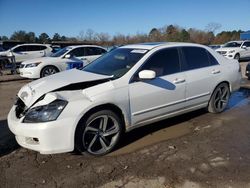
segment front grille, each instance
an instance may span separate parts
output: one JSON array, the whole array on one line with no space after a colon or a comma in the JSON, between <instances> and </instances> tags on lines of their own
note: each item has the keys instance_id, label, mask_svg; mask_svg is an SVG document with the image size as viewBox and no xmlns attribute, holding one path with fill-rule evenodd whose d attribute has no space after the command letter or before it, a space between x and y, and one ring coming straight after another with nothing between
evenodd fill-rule
<instances>
[{"instance_id":1,"label":"front grille","mask_svg":"<svg viewBox=\"0 0 250 188\"><path fill-rule=\"evenodd\" d=\"M216 51L220 54L224 55L228 52L225 51Z\"/></svg>"},{"instance_id":2,"label":"front grille","mask_svg":"<svg viewBox=\"0 0 250 188\"><path fill-rule=\"evenodd\" d=\"M22 100L18 97L15 103L16 107L15 111L16 113L16 117L19 118L20 118L25 114L26 110L26 106Z\"/></svg>"}]
</instances>

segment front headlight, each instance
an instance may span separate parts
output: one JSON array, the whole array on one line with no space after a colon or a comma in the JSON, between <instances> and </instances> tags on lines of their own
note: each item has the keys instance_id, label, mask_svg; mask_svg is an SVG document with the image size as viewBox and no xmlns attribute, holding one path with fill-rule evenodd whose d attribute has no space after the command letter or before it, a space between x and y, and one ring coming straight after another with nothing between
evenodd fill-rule
<instances>
[{"instance_id":1,"label":"front headlight","mask_svg":"<svg viewBox=\"0 0 250 188\"><path fill-rule=\"evenodd\" d=\"M233 50L229 51L229 53L234 53L235 51L236 50Z\"/></svg>"},{"instance_id":2,"label":"front headlight","mask_svg":"<svg viewBox=\"0 0 250 188\"><path fill-rule=\"evenodd\" d=\"M38 66L41 62L37 62L35 63L28 64L24 67L26 68L29 68Z\"/></svg>"},{"instance_id":3,"label":"front headlight","mask_svg":"<svg viewBox=\"0 0 250 188\"><path fill-rule=\"evenodd\" d=\"M27 112L23 121L25 123L36 123L52 121L56 120L67 104L68 102L66 101L57 99L49 104L42 106L38 106L31 109Z\"/></svg>"}]
</instances>

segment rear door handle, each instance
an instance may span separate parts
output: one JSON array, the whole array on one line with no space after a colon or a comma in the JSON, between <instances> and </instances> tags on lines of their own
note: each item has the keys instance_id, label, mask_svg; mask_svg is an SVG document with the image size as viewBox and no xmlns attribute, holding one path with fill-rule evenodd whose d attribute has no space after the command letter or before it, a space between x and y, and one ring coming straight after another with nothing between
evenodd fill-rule
<instances>
[{"instance_id":1,"label":"rear door handle","mask_svg":"<svg viewBox=\"0 0 250 188\"><path fill-rule=\"evenodd\" d=\"M212 70L212 74L218 74L222 71L219 70Z\"/></svg>"},{"instance_id":2,"label":"rear door handle","mask_svg":"<svg viewBox=\"0 0 250 188\"><path fill-rule=\"evenodd\" d=\"M184 79L181 79L177 78L172 82L175 84L183 83L187 80Z\"/></svg>"}]
</instances>

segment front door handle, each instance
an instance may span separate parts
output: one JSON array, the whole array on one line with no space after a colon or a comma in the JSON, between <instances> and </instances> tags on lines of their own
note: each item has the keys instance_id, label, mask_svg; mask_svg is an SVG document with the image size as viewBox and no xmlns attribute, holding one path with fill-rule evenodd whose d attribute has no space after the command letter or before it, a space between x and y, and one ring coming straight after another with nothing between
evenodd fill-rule
<instances>
[{"instance_id":1,"label":"front door handle","mask_svg":"<svg viewBox=\"0 0 250 188\"><path fill-rule=\"evenodd\" d=\"M222 71L219 70L212 70L212 74L218 74Z\"/></svg>"},{"instance_id":2,"label":"front door handle","mask_svg":"<svg viewBox=\"0 0 250 188\"><path fill-rule=\"evenodd\" d=\"M177 78L172 82L175 84L177 84L182 83L186 81L185 79L181 79Z\"/></svg>"}]
</instances>

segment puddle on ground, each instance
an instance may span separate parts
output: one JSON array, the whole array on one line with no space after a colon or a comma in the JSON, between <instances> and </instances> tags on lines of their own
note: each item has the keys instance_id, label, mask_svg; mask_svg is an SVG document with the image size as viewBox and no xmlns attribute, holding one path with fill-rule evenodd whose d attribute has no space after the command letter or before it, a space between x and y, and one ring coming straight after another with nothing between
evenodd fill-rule
<instances>
[{"instance_id":1,"label":"puddle on ground","mask_svg":"<svg viewBox=\"0 0 250 188\"><path fill-rule=\"evenodd\" d=\"M187 122L185 122L169 127L167 127L147 135L123 147L109 154L111 156L119 155L124 154L130 153L137 150L144 148L144 147L152 145L158 143L162 141L167 140L185 135L189 133L190 133L191 130ZM161 122L164 123L168 124L167 123L166 121ZM157 125L151 125L154 126L159 126ZM124 138L126 139L126 134ZM137 131L139 130L135 130L133 131Z\"/></svg>"},{"instance_id":2,"label":"puddle on ground","mask_svg":"<svg viewBox=\"0 0 250 188\"><path fill-rule=\"evenodd\" d=\"M233 108L242 106L250 104L250 91L249 89L245 89L241 88L239 91L235 92L231 95L227 109L228 110Z\"/></svg>"}]
</instances>

